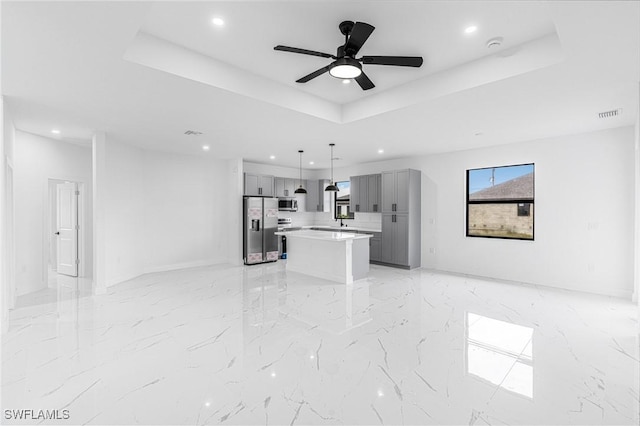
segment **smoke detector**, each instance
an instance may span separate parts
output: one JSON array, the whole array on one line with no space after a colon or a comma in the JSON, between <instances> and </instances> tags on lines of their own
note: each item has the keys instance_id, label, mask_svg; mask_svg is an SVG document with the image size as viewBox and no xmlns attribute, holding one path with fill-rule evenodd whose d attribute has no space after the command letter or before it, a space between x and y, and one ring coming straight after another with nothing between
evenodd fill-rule
<instances>
[{"instance_id":1,"label":"smoke detector","mask_svg":"<svg viewBox=\"0 0 640 426\"><path fill-rule=\"evenodd\" d=\"M622 114L622 109L620 108L618 109L607 111L605 111L598 113L598 117L602 119L603 118L610 118L618 116Z\"/></svg>"},{"instance_id":2,"label":"smoke detector","mask_svg":"<svg viewBox=\"0 0 640 426\"><path fill-rule=\"evenodd\" d=\"M492 48L499 47L503 42L503 38L501 37L496 37L489 39L486 44L487 48L491 49Z\"/></svg>"}]
</instances>

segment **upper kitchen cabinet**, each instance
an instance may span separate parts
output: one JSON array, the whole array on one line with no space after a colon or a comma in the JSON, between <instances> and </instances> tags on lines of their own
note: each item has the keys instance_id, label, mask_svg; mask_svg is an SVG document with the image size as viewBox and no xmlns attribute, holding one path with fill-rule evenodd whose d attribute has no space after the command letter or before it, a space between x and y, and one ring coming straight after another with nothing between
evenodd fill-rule
<instances>
[{"instance_id":1,"label":"upper kitchen cabinet","mask_svg":"<svg viewBox=\"0 0 640 426\"><path fill-rule=\"evenodd\" d=\"M407 169L405 170L382 172L382 213L408 213L410 209L411 199L413 195L411 189L420 188L420 172L416 170ZM420 195L418 191L416 200L420 201Z\"/></svg>"},{"instance_id":2,"label":"upper kitchen cabinet","mask_svg":"<svg viewBox=\"0 0 640 426\"><path fill-rule=\"evenodd\" d=\"M381 174L376 174L372 175L367 175L368 186L368 212L376 213L381 212Z\"/></svg>"},{"instance_id":3,"label":"upper kitchen cabinet","mask_svg":"<svg viewBox=\"0 0 640 426\"><path fill-rule=\"evenodd\" d=\"M274 176L249 173L244 173L244 195L253 196L257 196L274 197Z\"/></svg>"},{"instance_id":4,"label":"upper kitchen cabinet","mask_svg":"<svg viewBox=\"0 0 640 426\"><path fill-rule=\"evenodd\" d=\"M350 179L350 210L353 212L380 212L380 188L381 174L375 174L374 175L352 176Z\"/></svg>"},{"instance_id":5,"label":"upper kitchen cabinet","mask_svg":"<svg viewBox=\"0 0 640 426\"><path fill-rule=\"evenodd\" d=\"M350 179L350 193L349 198L350 204L349 208L351 212L366 212L368 207L368 201L367 203L368 195L368 183L367 176L351 176Z\"/></svg>"},{"instance_id":6,"label":"upper kitchen cabinet","mask_svg":"<svg viewBox=\"0 0 640 426\"><path fill-rule=\"evenodd\" d=\"M310 180L312 179L306 181L306 185L305 189L307 190L306 199L306 212L330 212L330 194L324 191L325 187L329 184L329 180L324 179L320 180Z\"/></svg>"},{"instance_id":7,"label":"upper kitchen cabinet","mask_svg":"<svg viewBox=\"0 0 640 426\"><path fill-rule=\"evenodd\" d=\"M288 178L276 177L275 180L275 197L294 197L294 192L296 188L296 180L292 178Z\"/></svg>"}]
</instances>

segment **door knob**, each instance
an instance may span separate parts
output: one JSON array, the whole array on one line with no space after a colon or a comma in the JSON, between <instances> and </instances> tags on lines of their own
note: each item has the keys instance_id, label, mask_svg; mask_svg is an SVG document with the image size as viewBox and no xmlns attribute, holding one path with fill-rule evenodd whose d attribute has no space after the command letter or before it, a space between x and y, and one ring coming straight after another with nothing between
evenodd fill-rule
<instances>
[{"instance_id":1,"label":"door knob","mask_svg":"<svg viewBox=\"0 0 640 426\"><path fill-rule=\"evenodd\" d=\"M55 235L60 235L60 232L55 232Z\"/></svg>"}]
</instances>

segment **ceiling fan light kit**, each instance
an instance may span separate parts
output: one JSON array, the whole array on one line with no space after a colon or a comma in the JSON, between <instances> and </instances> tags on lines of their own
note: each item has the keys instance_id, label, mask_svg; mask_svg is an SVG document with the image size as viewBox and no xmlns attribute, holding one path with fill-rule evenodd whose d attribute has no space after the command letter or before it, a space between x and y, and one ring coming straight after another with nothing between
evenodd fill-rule
<instances>
[{"instance_id":1,"label":"ceiling fan light kit","mask_svg":"<svg viewBox=\"0 0 640 426\"><path fill-rule=\"evenodd\" d=\"M356 60L348 57L338 58L334 63L333 62L330 66L329 72L333 77L341 79L350 79L358 77L362 74L362 67L360 63Z\"/></svg>"},{"instance_id":2,"label":"ceiling fan light kit","mask_svg":"<svg viewBox=\"0 0 640 426\"><path fill-rule=\"evenodd\" d=\"M332 63L309 74L297 80L296 83L305 83L327 72L333 77L341 79L354 79L363 90L369 90L375 87L374 83L367 77L362 68L362 64L399 66L408 67L420 67L423 62L423 57L403 56L363 56L357 59L356 56L376 27L363 22L342 21L339 25L339 29L345 37L345 44L338 47L335 56L327 53L280 45L274 46L275 50L334 59Z\"/></svg>"}]
</instances>

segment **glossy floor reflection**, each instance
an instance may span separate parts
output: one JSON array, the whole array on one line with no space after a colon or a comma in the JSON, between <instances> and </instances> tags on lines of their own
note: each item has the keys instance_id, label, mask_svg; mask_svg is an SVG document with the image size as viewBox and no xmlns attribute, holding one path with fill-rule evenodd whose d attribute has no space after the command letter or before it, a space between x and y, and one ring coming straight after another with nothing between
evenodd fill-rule
<instances>
[{"instance_id":1,"label":"glossy floor reflection","mask_svg":"<svg viewBox=\"0 0 640 426\"><path fill-rule=\"evenodd\" d=\"M10 330L2 338L2 409L68 410L70 419L42 423L61 424L579 424L639 424L639 375L638 306L619 299L421 271L409 271L373 266L369 279L347 286L286 272L281 263L248 267L220 266L147 275L111 288L106 295L84 297L83 291L61 288L64 297L51 298L49 303L28 304L12 311ZM7 424L37 423L5 418Z\"/></svg>"}]
</instances>

